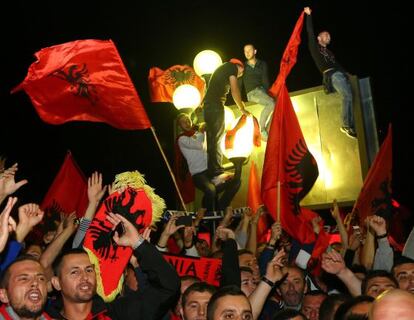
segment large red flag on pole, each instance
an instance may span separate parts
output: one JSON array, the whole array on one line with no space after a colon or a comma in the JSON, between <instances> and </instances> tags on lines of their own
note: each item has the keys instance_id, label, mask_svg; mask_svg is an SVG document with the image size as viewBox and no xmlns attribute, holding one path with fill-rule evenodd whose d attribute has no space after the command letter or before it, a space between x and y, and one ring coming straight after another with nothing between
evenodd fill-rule
<instances>
[{"instance_id":1,"label":"large red flag on pole","mask_svg":"<svg viewBox=\"0 0 414 320\"><path fill-rule=\"evenodd\" d=\"M281 221L282 228L301 243L313 243L316 238L309 220L308 216L301 212L300 202L311 189L318 176L318 170L316 162L308 149L285 84L286 77L296 61L303 21L303 12L297 22L281 61L280 74L272 87L281 86L273 94L278 97L276 107L272 120L269 137L266 149L262 178L262 200L275 221Z\"/></svg>"},{"instance_id":2,"label":"large red flag on pole","mask_svg":"<svg viewBox=\"0 0 414 320\"><path fill-rule=\"evenodd\" d=\"M354 206L352 215L357 218L358 223L362 226L366 217L370 215L378 215L388 219L392 213L392 192L391 188L392 176L392 128L390 125L387 135L380 148L364 181L362 189Z\"/></svg>"},{"instance_id":3,"label":"large red flag on pole","mask_svg":"<svg viewBox=\"0 0 414 320\"><path fill-rule=\"evenodd\" d=\"M203 79L199 77L191 67L184 65L175 65L165 70L155 67L151 68L149 72L148 79L151 101L154 102L173 102L173 94L175 89L182 84L188 84L192 85L198 89L200 93L201 99L204 97L205 83Z\"/></svg>"},{"instance_id":4,"label":"large red flag on pole","mask_svg":"<svg viewBox=\"0 0 414 320\"><path fill-rule=\"evenodd\" d=\"M42 202L40 207L46 212L46 215L51 215L62 212L68 214L75 211L78 217L83 216L88 205L87 186L87 181L84 175L76 163L70 151L68 152L60 169Z\"/></svg>"},{"instance_id":5,"label":"large red flag on pole","mask_svg":"<svg viewBox=\"0 0 414 320\"><path fill-rule=\"evenodd\" d=\"M41 119L48 123L57 125L70 121L81 121L104 122L116 128L129 130L150 128L151 124L141 101L123 63L115 45L111 40L79 40L45 48L35 53L37 60L29 68L28 73L23 82L12 91L24 90L29 96Z\"/></svg>"}]
</instances>

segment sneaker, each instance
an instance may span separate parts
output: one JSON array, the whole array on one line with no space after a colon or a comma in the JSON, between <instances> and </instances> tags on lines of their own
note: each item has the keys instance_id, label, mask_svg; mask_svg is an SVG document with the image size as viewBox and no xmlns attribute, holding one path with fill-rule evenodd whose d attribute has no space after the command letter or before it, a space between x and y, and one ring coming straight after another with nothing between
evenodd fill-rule
<instances>
[{"instance_id":1,"label":"sneaker","mask_svg":"<svg viewBox=\"0 0 414 320\"><path fill-rule=\"evenodd\" d=\"M342 127L339 129L349 137L352 138L356 138L357 136L357 135L354 129L352 128L346 127Z\"/></svg>"},{"instance_id":2,"label":"sneaker","mask_svg":"<svg viewBox=\"0 0 414 320\"><path fill-rule=\"evenodd\" d=\"M261 139L266 142L268 139L268 135L267 131L263 130L262 132L261 130Z\"/></svg>"},{"instance_id":3,"label":"sneaker","mask_svg":"<svg viewBox=\"0 0 414 320\"><path fill-rule=\"evenodd\" d=\"M219 175L215 176L211 181L215 186L217 186L225 182L230 179L234 176L234 173L228 172L224 172Z\"/></svg>"}]
</instances>

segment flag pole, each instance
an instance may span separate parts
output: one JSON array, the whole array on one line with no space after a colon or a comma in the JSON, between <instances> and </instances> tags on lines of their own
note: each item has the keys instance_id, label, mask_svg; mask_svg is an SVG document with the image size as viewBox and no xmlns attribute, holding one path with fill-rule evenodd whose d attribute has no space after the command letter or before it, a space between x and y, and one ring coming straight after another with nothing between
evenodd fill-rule
<instances>
[{"instance_id":1,"label":"flag pole","mask_svg":"<svg viewBox=\"0 0 414 320\"><path fill-rule=\"evenodd\" d=\"M277 181L277 222L280 222L280 181L281 180Z\"/></svg>"},{"instance_id":2,"label":"flag pole","mask_svg":"<svg viewBox=\"0 0 414 320\"><path fill-rule=\"evenodd\" d=\"M187 212L187 209L184 201L180 191L179 189L174 175L167 159L160 143L156 134L154 127L151 126L150 128L158 147L161 153L169 172L174 184L175 188L180 200L181 205L185 212Z\"/></svg>"}]
</instances>

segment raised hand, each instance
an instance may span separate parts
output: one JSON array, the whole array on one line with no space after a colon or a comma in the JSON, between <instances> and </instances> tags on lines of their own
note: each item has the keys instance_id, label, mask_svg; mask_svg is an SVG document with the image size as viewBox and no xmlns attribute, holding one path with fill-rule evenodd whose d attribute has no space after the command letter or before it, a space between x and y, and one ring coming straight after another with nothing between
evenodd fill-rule
<instances>
[{"instance_id":1,"label":"raised hand","mask_svg":"<svg viewBox=\"0 0 414 320\"><path fill-rule=\"evenodd\" d=\"M321 265L324 270L329 273L337 275L339 274L346 269L346 266L341 254L334 250L330 250L332 251L323 254L322 257Z\"/></svg>"},{"instance_id":2,"label":"raised hand","mask_svg":"<svg viewBox=\"0 0 414 320\"><path fill-rule=\"evenodd\" d=\"M201 221L204 217L204 216L207 211L207 209L205 208L199 208L197 211L196 216L193 222L194 226L198 227Z\"/></svg>"},{"instance_id":3,"label":"raised hand","mask_svg":"<svg viewBox=\"0 0 414 320\"><path fill-rule=\"evenodd\" d=\"M269 240L269 244L272 245L274 245L280 237L282 233L282 229L281 224L280 222L276 222L272 224L271 229L271 236Z\"/></svg>"},{"instance_id":4,"label":"raised hand","mask_svg":"<svg viewBox=\"0 0 414 320\"><path fill-rule=\"evenodd\" d=\"M120 236L115 230L113 237L115 243L120 246L127 246L132 247L138 240L144 238L139 233L135 226L129 221L120 214L116 214L109 212L107 216L108 221L113 224L113 231L119 223L123 223L124 228L125 232Z\"/></svg>"},{"instance_id":5,"label":"raised hand","mask_svg":"<svg viewBox=\"0 0 414 320\"><path fill-rule=\"evenodd\" d=\"M8 201L6 205L0 215L0 252L2 252L7 243L8 238L10 233L11 232L16 230L16 223L12 217L11 218L10 213L13 207L17 201L17 197L9 197Z\"/></svg>"},{"instance_id":6,"label":"raised hand","mask_svg":"<svg viewBox=\"0 0 414 320\"><path fill-rule=\"evenodd\" d=\"M39 205L34 203L30 203L21 206L18 208L19 224L23 224L31 229L32 228L36 225L42 221L44 215L44 211L40 209Z\"/></svg>"},{"instance_id":7,"label":"raised hand","mask_svg":"<svg viewBox=\"0 0 414 320\"><path fill-rule=\"evenodd\" d=\"M385 219L379 216L375 215L371 216L368 216L367 219L368 224L375 232L378 237L387 233L386 224L386 223Z\"/></svg>"},{"instance_id":8,"label":"raised hand","mask_svg":"<svg viewBox=\"0 0 414 320\"><path fill-rule=\"evenodd\" d=\"M76 211L73 211L73 212L66 216L65 216L63 224L63 231L67 231L66 230L72 234L73 233L74 233L78 226L77 220Z\"/></svg>"},{"instance_id":9,"label":"raised hand","mask_svg":"<svg viewBox=\"0 0 414 320\"><path fill-rule=\"evenodd\" d=\"M228 228L222 227L224 226L218 226L216 230L216 235L215 233L216 238L221 240L224 241L228 240L229 239L235 239L235 235L234 231Z\"/></svg>"},{"instance_id":10,"label":"raised hand","mask_svg":"<svg viewBox=\"0 0 414 320\"><path fill-rule=\"evenodd\" d=\"M337 201L335 198L333 201L333 206L330 211L333 218L336 220L339 218L340 218L340 214L339 207L337 203Z\"/></svg>"},{"instance_id":11,"label":"raised hand","mask_svg":"<svg viewBox=\"0 0 414 320\"><path fill-rule=\"evenodd\" d=\"M8 196L14 193L22 186L28 183L29 182L25 179L20 181L16 183L15 180L15 175L18 169L18 165L16 162L13 166L5 170L0 175L0 202L1 202Z\"/></svg>"},{"instance_id":12,"label":"raised hand","mask_svg":"<svg viewBox=\"0 0 414 320\"><path fill-rule=\"evenodd\" d=\"M97 204L102 198L108 188L108 186L106 186L102 187L102 180L103 182L102 174L95 171L88 179L88 191L87 191L89 203L93 203Z\"/></svg>"},{"instance_id":13,"label":"raised hand","mask_svg":"<svg viewBox=\"0 0 414 320\"><path fill-rule=\"evenodd\" d=\"M273 282L276 282L280 280L286 275L287 271L285 267L286 254L284 250L285 249L281 249L273 258L267 265L266 272L266 278Z\"/></svg>"},{"instance_id":14,"label":"raised hand","mask_svg":"<svg viewBox=\"0 0 414 320\"><path fill-rule=\"evenodd\" d=\"M44 211L40 209L39 205L34 203L30 203L19 207L18 210L18 214L19 220L18 224L16 228L16 240L19 242L23 242L28 233L32 230L33 227L42 221L44 215Z\"/></svg>"}]
</instances>

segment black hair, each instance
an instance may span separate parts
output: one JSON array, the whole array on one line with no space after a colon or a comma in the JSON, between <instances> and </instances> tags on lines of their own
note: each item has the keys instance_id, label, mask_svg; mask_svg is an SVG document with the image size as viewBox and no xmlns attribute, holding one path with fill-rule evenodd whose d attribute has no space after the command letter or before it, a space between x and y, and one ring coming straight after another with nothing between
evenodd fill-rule
<instances>
[{"instance_id":1,"label":"black hair","mask_svg":"<svg viewBox=\"0 0 414 320\"><path fill-rule=\"evenodd\" d=\"M366 294L367 287L368 281L374 278L379 277L387 278L390 280L398 287L398 282L390 272L383 270L372 270L367 273L365 278L362 281L361 286L361 290L362 294Z\"/></svg>"},{"instance_id":2,"label":"black hair","mask_svg":"<svg viewBox=\"0 0 414 320\"><path fill-rule=\"evenodd\" d=\"M221 298L225 296L241 296L245 297L248 302L248 299L241 289L237 286L233 285L228 285L230 286L225 286L216 291L211 297L207 307L207 320L214 320L214 313L217 307L217 301Z\"/></svg>"},{"instance_id":3,"label":"black hair","mask_svg":"<svg viewBox=\"0 0 414 320\"><path fill-rule=\"evenodd\" d=\"M414 260L405 256L402 256L402 254L399 258L394 261L394 264L391 271L394 276L394 271L395 267L396 267L403 264L410 263L414 263Z\"/></svg>"},{"instance_id":4,"label":"black hair","mask_svg":"<svg viewBox=\"0 0 414 320\"><path fill-rule=\"evenodd\" d=\"M41 265L38 259L37 259L31 255L25 254L21 254L23 255L18 256L3 272L1 276L0 287L1 288L7 288L10 278L10 270L12 266L23 261L32 261L37 263L40 265Z\"/></svg>"},{"instance_id":5,"label":"black hair","mask_svg":"<svg viewBox=\"0 0 414 320\"><path fill-rule=\"evenodd\" d=\"M53 269L55 276L59 276L60 274L62 262L64 258L65 257L72 254L87 254L87 253L84 249L80 248L72 248L61 253L56 259L53 264Z\"/></svg>"},{"instance_id":6,"label":"black hair","mask_svg":"<svg viewBox=\"0 0 414 320\"><path fill-rule=\"evenodd\" d=\"M182 295L182 307L184 308L187 301L187 299L190 293L195 292L209 292L212 296L217 290L218 289L214 286L202 281L200 281L194 283L187 288Z\"/></svg>"}]
</instances>

